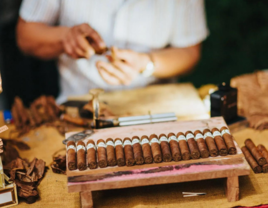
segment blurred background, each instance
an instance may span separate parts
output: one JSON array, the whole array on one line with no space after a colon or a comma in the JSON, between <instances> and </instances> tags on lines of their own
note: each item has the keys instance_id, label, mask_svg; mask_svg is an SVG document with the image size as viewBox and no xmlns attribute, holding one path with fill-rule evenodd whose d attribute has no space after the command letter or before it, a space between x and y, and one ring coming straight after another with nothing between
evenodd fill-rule
<instances>
[{"instance_id":1,"label":"blurred background","mask_svg":"<svg viewBox=\"0 0 268 208\"><path fill-rule=\"evenodd\" d=\"M267 50L268 36L268 1L262 0L227 0L223 1L205 0L208 27L210 31L209 37L203 44L202 57L194 72L187 76L180 78L181 82L191 82L197 87L210 83L218 84L223 81L227 81L231 78L238 75L268 68L268 54ZM22 54L16 46L15 33L15 27L18 16L18 12L21 0L0 0L0 70L2 74L4 93L0 95L0 110L9 108L15 96L19 93L26 105L42 94L57 96L59 92L58 75L56 64L56 60L48 61L42 61L31 57L27 57Z\"/></svg>"}]
</instances>

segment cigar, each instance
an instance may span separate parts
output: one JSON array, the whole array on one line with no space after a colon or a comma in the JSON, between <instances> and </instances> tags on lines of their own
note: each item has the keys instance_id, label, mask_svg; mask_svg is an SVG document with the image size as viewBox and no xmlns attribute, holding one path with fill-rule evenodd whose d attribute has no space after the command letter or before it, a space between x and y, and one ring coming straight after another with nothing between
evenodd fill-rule
<instances>
[{"instance_id":1,"label":"cigar","mask_svg":"<svg viewBox=\"0 0 268 208\"><path fill-rule=\"evenodd\" d=\"M95 169L97 168L96 155L96 151L95 142L93 140L89 140L87 143L87 163L89 168L91 169Z\"/></svg>"},{"instance_id":2,"label":"cigar","mask_svg":"<svg viewBox=\"0 0 268 208\"><path fill-rule=\"evenodd\" d=\"M127 137L123 140L124 147L124 151L126 163L127 166L133 166L135 163L134 155L132 145L131 139Z\"/></svg>"},{"instance_id":3,"label":"cigar","mask_svg":"<svg viewBox=\"0 0 268 208\"><path fill-rule=\"evenodd\" d=\"M153 135L150 135L149 139L151 147L153 157L153 161L156 163L158 163L162 162L162 157L161 148L159 143L160 143L156 134L151 134Z\"/></svg>"},{"instance_id":4,"label":"cigar","mask_svg":"<svg viewBox=\"0 0 268 208\"><path fill-rule=\"evenodd\" d=\"M201 131L200 130L196 130L194 133L195 139L196 142L202 158L207 158L209 157L209 153L208 148L204 139L204 136L203 136Z\"/></svg>"},{"instance_id":5,"label":"cigar","mask_svg":"<svg viewBox=\"0 0 268 208\"><path fill-rule=\"evenodd\" d=\"M150 144L148 136L144 135L141 138L142 152L143 150L144 162L147 164L149 164L153 162L153 158Z\"/></svg>"},{"instance_id":6,"label":"cigar","mask_svg":"<svg viewBox=\"0 0 268 208\"><path fill-rule=\"evenodd\" d=\"M68 141L67 146L68 166L69 170L75 170L77 169L76 156L76 151L75 142L73 141Z\"/></svg>"},{"instance_id":7,"label":"cigar","mask_svg":"<svg viewBox=\"0 0 268 208\"><path fill-rule=\"evenodd\" d=\"M80 171L85 170L87 169L86 160L86 150L85 145L83 141L78 141L77 144L77 164L78 168Z\"/></svg>"},{"instance_id":8,"label":"cigar","mask_svg":"<svg viewBox=\"0 0 268 208\"><path fill-rule=\"evenodd\" d=\"M115 141L115 149L117 164L119 167L124 166L125 166L125 162L124 151L122 140L120 138L116 138Z\"/></svg>"},{"instance_id":9,"label":"cigar","mask_svg":"<svg viewBox=\"0 0 268 208\"><path fill-rule=\"evenodd\" d=\"M224 140L227 147L228 153L228 154L233 155L237 153L237 152L234 142L233 137L230 133L227 127L222 127L220 130L222 137Z\"/></svg>"},{"instance_id":10,"label":"cigar","mask_svg":"<svg viewBox=\"0 0 268 208\"><path fill-rule=\"evenodd\" d=\"M168 135L168 139L169 143L172 156L173 160L176 161L180 161L182 159L181 156L181 152L180 152L178 140L174 133L169 133Z\"/></svg>"},{"instance_id":11,"label":"cigar","mask_svg":"<svg viewBox=\"0 0 268 208\"><path fill-rule=\"evenodd\" d=\"M138 165L142 165L144 162L142 147L140 143L140 140L138 136L134 136L132 139L132 144L134 155L135 163Z\"/></svg>"},{"instance_id":12,"label":"cigar","mask_svg":"<svg viewBox=\"0 0 268 208\"><path fill-rule=\"evenodd\" d=\"M264 164L262 167L262 172L267 173L268 171L268 164Z\"/></svg>"},{"instance_id":13,"label":"cigar","mask_svg":"<svg viewBox=\"0 0 268 208\"><path fill-rule=\"evenodd\" d=\"M216 144L219 151L219 155L224 156L226 156L228 154L226 145L221 135L221 134L217 128L213 128L211 131L214 138Z\"/></svg>"},{"instance_id":14,"label":"cigar","mask_svg":"<svg viewBox=\"0 0 268 208\"><path fill-rule=\"evenodd\" d=\"M168 139L165 134L160 134L159 136L160 144L162 155L163 161L166 162L170 162L172 159L171 151L169 145Z\"/></svg>"},{"instance_id":15,"label":"cigar","mask_svg":"<svg viewBox=\"0 0 268 208\"><path fill-rule=\"evenodd\" d=\"M263 157L262 153L260 153L255 145L251 139L246 139L245 141L245 145L255 159L258 163L261 166L267 163L266 159Z\"/></svg>"},{"instance_id":16,"label":"cigar","mask_svg":"<svg viewBox=\"0 0 268 208\"><path fill-rule=\"evenodd\" d=\"M209 129L204 129L203 132L204 138L206 142L210 155L210 156L214 157L218 156L218 150L214 140L214 138Z\"/></svg>"},{"instance_id":17,"label":"cigar","mask_svg":"<svg viewBox=\"0 0 268 208\"><path fill-rule=\"evenodd\" d=\"M192 159L196 159L200 158L200 154L196 141L195 141L193 133L190 131L188 131L185 133L188 145L190 150L191 156Z\"/></svg>"},{"instance_id":18,"label":"cigar","mask_svg":"<svg viewBox=\"0 0 268 208\"><path fill-rule=\"evenodd\" d=\"M252 156L248 149L247 149L244 145L241 149L243 153L244 154L247 161L251 167L255 174L256 173L261 173L262 169L258 164L254 158Z\"/></svg>"},{"instance_id":19,"label":"cigar","mask_svg":"<svg viewBox=\"0 0 268 208\"><path fill-rule=\"evenodd\" d=\"M107 162L106 147L105 141L103 139L99 139L97 142L97 150L98 160L98 164L100 168L104 168L107 167Z\"/></svg>"},{"instance_id":20,"label":"cigar","mask_svg":"<svg viewBox=\"0 0 268 208\"><path fill-rule=\"evenodd\" d=\"M191 158L190 152L187 142L185 135L181 132L180 132L178 133L177 134L177 135L179 146L181 153L183 161L184 160L190 160Z\"/></svg>"},{"instance_id":21,"label":"cigar","mask_svg":"<svg viewBox=\"0 0 268 208\"><path fill-rule=\"evenodd\" d=\"M108 166L115 166L117 164L115 155L115 151L113 139L109 138L106 141L107 158L107 162Z\"/></svg>"},{"instance_id":22,"label":"cigar","mask_svg":"<svg viewBox=\"0 0 268 208\"><path fill-rule=\"evenodd\" d=\"M266 160L268 163L268 152L266 148L261 144L260 143L257 147L258 150Z\"/></svg>"}]
</instances>

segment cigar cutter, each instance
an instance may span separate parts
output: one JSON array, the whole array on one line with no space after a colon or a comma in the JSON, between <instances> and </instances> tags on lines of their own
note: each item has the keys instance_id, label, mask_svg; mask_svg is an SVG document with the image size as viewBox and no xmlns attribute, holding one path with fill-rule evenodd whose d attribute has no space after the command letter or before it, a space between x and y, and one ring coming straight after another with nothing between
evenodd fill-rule
<instances>
[{"instance_id":1,"label":"cigar cutter","mask_svg":"<svg viewBox=\"0 0 268 208\"><path fill-rule=\"evenodd\" d=\"M90 136L94 134L94 131L92 130L84 130L84 131L74 134L71 136L63 140L63 144L65 144L66 145L68 141L74 141L76 144L76 142L85 138L88 136Z\"/></svg>"}]
</instances>

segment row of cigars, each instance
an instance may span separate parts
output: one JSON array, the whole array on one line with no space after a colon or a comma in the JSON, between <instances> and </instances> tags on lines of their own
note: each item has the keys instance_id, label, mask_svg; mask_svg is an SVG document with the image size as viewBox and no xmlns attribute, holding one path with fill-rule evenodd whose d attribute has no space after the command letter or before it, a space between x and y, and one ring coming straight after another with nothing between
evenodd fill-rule
<instances>
[{"instance_id":1,"label":"row of cigars","mask_svg":"<svg viewBox=\"0 0 268 208\"><path fill-rule=\"evenodd\" d=\"M261 144L260 143L257 147L251 139L246 139L244 143L246 145L241 148L241 149L247 161L255 173L260 173L262 172L267 173L268 171L268 152L266 148Z\"/></svg>"},{"instance_id":2,"label":"row of cigars","mask_svg":"<svg viewBox=\"0 0 268 208\"><path fill-rule=\"evenodd\" d=\"M165 162L195 159L202 158L221 156L225 156L228 154L236 154L237 151L234 142L233 137L230 133L227 127L223 127L220 129L214 128L210 130L206 129L202 131L198 130L194 131L188 131L184 133L180 132L176 135L173 133L169 133L166 137L165 133L158 136L155 134L150 135L149 137L145 135L140 138L136 135L131 139L127 137L123 139L117 138L115 140L108 138L105 142L103 139L99 139L96 144L92 139L89 139L86 145L83 141L78 141L76 144L72 141L68 141L67 146L67 161L69 170L74 170L79 169L80 171L85 170L89 167L90 169L94 169L98 167L103 168L116 165L121 166L129 166L147 164L154 162L156 163Z\"/></svg>"}]
</instances>

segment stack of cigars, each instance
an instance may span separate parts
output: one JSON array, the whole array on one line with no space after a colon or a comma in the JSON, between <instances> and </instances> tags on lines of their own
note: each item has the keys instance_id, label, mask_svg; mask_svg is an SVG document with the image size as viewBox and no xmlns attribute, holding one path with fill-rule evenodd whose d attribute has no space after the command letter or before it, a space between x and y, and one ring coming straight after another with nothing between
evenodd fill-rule
<instances>
[{"instance_id":1,"label":"stack of cigars","mask_svg":"<svg viewBox=\"0 0 268 208\"><path fill-rule=\"evenodd\" d=\"M145 135L140 138L137 136L133 136L132 139L127 137L123 139L117 138L114 141L111 137L105 140L99 139L96 143L91 139L89 139L86 144L82 141L78 141L75 145L75 141L68 141L66 146L67 150L67 161L69 170L77 170L96 169L97 167L104 168L108 166L128 166L165 162L185 160L213 157L220 156L232 155L237 153L233 137L230 133L227 127L222 127L220 130L216 128L202 130L204 131L197 130L193 132L191 131L177 133L177 135L170 133L166 136L165 134L161 134L158 136L155 134L150 135L149 137Z\"/></svg>"},{"instance_id":2,"label":"stack of cigars","mask_svg":"<svg viewBox=\"0 0 268 208\"><path fill-rule=\"evenodd\" d=\"M268 163L267 165L268 159L268 152L264 145L260 144L257 147L251 139L246 139L244 143L246 145L241 148L241 149L247 161L251 167L255 174L256 173L260 173L262 172L267 173L268 171Z\"/></svg>"}]
</instances>

